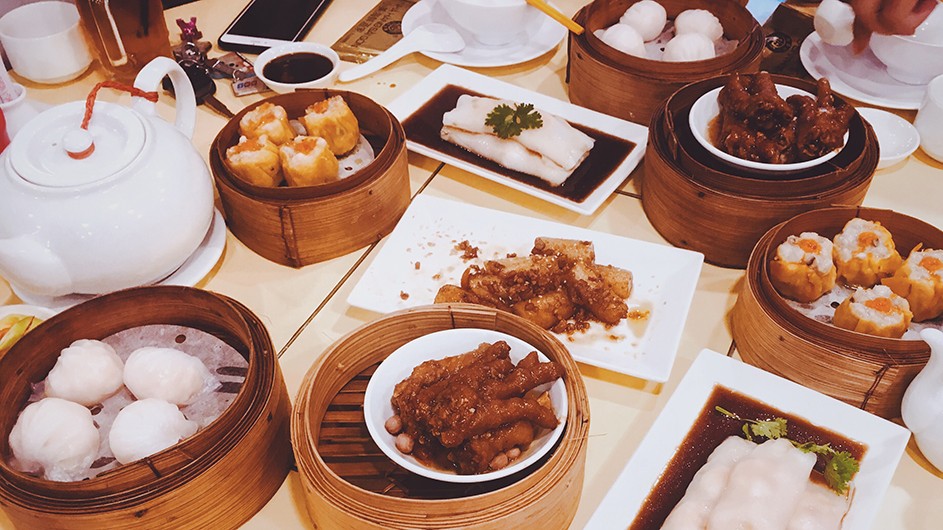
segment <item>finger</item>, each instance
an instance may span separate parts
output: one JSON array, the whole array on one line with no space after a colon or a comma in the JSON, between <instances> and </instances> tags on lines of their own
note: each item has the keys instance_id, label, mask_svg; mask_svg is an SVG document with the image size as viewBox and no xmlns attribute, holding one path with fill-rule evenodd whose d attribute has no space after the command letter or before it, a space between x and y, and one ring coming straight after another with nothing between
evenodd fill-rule
<instances>
[{"instance_id":1,"label":"finger","mask_svg":"<svg viewBox=\"0 0 943 530\"><path fill-rule=\"evenodd\" d=\"M855 13L855 34L857 40L859 33L865 40L865 45L871 32L880 26L878 17L881 6L883 0L852 0L851 4Z\"/></svg>"},{"instance_id":2,"label":"finger","mask_svg":"<svg viewBox=\"0 0 943 530\"><path fill-rule=\"evenodd\" d=\"M857 18L853 27L853 33L854 37L852 43L852 49L855 54L863 52L868 46L870 39L871 31L858 22Z\"/></svg>"},{"instance_id":3,"label":"finger","mask_svg":"<svg viewBox=\"0 0 943 530\"><path fill-rule=\"evenodd\" d=\"M924 13L922 5L924 3L917 0L898 0L893 2L885 2L879 14L878 20L879 26L872 28L874 32L886 34L912 35L916 29L929 13Z\"/></svg>"}]
</instances>

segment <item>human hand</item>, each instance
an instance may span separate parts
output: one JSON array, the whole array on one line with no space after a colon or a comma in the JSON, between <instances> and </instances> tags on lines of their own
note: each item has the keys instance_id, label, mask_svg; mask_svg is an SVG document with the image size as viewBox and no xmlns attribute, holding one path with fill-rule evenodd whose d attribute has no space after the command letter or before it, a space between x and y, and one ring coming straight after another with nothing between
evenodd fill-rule
<instances>
[{"instance_id":1,"label":"human hand","mask_svg":"<svg viewBox=\"0 0 943 530\"><path fill-rule=\"evenodd\" d=\"M911 35L935 8L938 0L850 0L850 4L855 11L854 38L852 45L856 53L864 50L867 46L872 33L887 34Z\"/></svg>"}]
</instances>

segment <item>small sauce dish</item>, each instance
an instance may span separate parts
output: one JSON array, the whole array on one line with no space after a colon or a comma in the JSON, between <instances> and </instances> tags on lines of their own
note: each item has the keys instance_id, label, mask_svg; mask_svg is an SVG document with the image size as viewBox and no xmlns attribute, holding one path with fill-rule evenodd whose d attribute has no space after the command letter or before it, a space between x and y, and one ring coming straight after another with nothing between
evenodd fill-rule
<instances>
[{"instance_id":1,"label":"small sauce dish","mask_svg":"<svg viewBox=\"0 0 943 530\"><path fill-rule=\"evenodd\" d=\"M882 169L896 164L906 159L916 150L920 143L920 136L918 131L911 123L897 115L889 112L873 108L858 107L858 111L861 115L873 128L878 141L880 153L879 162L877 168Z\"/></svg>"},{"instance_id":2,"label":"small sauce dish","mask_svg":"<svg viewBox=\"0 0 943 530\"><path fill-rule=\"evenodd\" d=\"M299 89L324 88L333 85L337 77L340 60L336 52L329 47L317 43L301 42L294 42L270 48L259 55L254 65L256 75L270 88L278 93L289 93Z\"/></svg>"}]
</instances>

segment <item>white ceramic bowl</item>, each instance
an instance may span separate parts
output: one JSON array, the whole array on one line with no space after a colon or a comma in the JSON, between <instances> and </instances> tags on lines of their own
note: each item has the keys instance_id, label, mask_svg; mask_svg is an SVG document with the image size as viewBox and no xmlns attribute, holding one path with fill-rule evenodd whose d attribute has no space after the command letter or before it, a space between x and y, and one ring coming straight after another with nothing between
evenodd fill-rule
<instances>
[{"instance_id":1,"label":"white ceramic bowl","mask_svg":"<svg viewBox=\"0 0 943 530\"><path fill-rule=\"evenodd\" d=\"M920 136L917 130L911 123L897 115L889 112L873 108L857 108L859 112L865 120L869 122L876 134L879 145L880 156L877 168L880 169L894 165L904 160L916 150L920 143Z\"/></svg>"},{"instance_id":2,"label":"white ceramic bowl","mask_svg":"<svg viewBox=\"0 0 943 530\"><path fill-rule=\"evenodd\" d=\"M733 164L748 168L769 171L796 171L816 166L834 157L840 152L841 148L836 149L818 158L800 162L784 164L765 163L747 160L729 154L714 145L710 140L709 130L711 122L719 115L720 110L718 100L718 96L722 86L703 94L692 106L689 116L689 125L696 140L712 154L719 158ZM786 85L776 85L777 93L784 99L796 94L809 96L814 98L816 96L804 90ZM847 143L848 135L847 131L843 140Z\"/></svg>"},{"instance_id":3,"label":"white ceramic bowl","mask_svg":"<svg viewBox=\"0 0 943 530\"><path fill-rule=\"evenodd\" d=\"M395 446L395 437L386 431L384 424L394 413L390 400L395 385L410 375L415 367L426 360L439 359L472 351L484 342L506 341L511 347L510 357L515 364L532 351L538 350L520 339L497 331L471 328L462 328L435 332L410 341L396 350L379 365L371 378L365 391L364 414L367 427L372 437L384 454L402 467L421 476L446 482L461 483L473 483L489 481L510 475L526 468L537 461L551 449L564 430L567 413L567 395L563 379L536 388L543 390L549 387L550 398L559 423L555 429L542 432L521 455L518 459L503 469L482 474L464 475L425 466L412 456L401 453ZM539 359L545 363L549 359L538 351Z\"/></svg>"},{"instance_id":4,"label":"white ceramic bowl","mask_svg":"<svg viewBox=\"0 0 943 530\"><path fill-rule=\"evenodd\" d=\"M938 4L928 18L920 25L913 36L887 35L873 34L870 40L870 47L874 54L887 68L888 75L901 82L914 85L924 85L937 76L943 74L943 7Z\"/></svg>"},{"instance_id":5,"label":"white ceramic bowl","mask_svg":"<svg viewBox=\"0 0 943 530\"><path fill-rule=\"evenodd\" d=\"M486 46L503 46L517 40L530 24L538 23L543 14L524 0L438 0L439 5L443 8L455 24L471 33L476 40Z\"/></svg>"},{"instance_id":6,"label":"white ceramic bowl","mask_svg":"<svg viewBox=\"0 0 943 530\"><path fill-rule=\"evenodd\" d=\"M255 73L269 88L278 93L289 93L299 89L324 88L332 86L335 82L338 74L340 59L337 53L330 47L316 43L304 42L292 42L267 49L258 56L254 64ZM276 58L295 53L301 53L306 52L319 54L331 60L333 67L327 75L313 80L301 83L286 83L275 81L266 77L263 72L267 64Z\"/></svg>"}]
</instances>

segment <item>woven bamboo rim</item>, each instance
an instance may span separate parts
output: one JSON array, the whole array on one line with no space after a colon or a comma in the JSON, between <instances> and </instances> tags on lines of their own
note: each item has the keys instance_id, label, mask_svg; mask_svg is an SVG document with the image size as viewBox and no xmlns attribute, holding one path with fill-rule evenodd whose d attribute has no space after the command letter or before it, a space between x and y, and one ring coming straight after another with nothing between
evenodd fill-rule
<instances>
[{"instance_id":1,"label":"woven bamboo rim","mask_svg":"<svg viewBox=\"0 0 943 530\"><path fill-rule=\"evenodd\" d=\"M667 109L663 107L652 119L646 155L643 160L645 167L642 183L642 203L644 211L655 229L671 244L703 253L707 262L724 267L745 268L751 250L764 233L777 224L804 212L834 205L860 205L866 194L879 158L876 139L870 126L863 125L866 139L861 162L855 165L856 169L835 183L834 187L814 193L803 193L801 189L790 195L794 188L784 183L755 181L738 192L712 187L690 173L678 163L677 147L680 143L675 140L673 150L670 135L658 133L667 130L665 124ZM761 193L769 190L776 191L765 196ZM678 212L687 212L682 217Z\"/></svg>"},{"instance_id":2,"label":"woven bamboo rim","mask_svg":"<svg viewBox=\"0 0 943 530\"><path fill-rule=\"evenodd\" d=\"M266 100L284 106L289 115L301 114L308 105L333 95L342 95L357 115L365 135L370 138L377 153L375 161L346 180L316 186L268 188L251 185L230 174L222 161L227 147L235 142L238 135L238 120L251 106L231 120L217 136L210 150L210 168L215 178L228 227L246 246L267 259L287 266L300 267L334 258L376 242L391 232L409 204L410 189L405 134L399 121L386 109L365 97L355 93L325 89L284 94Z\"/></svg>"},{"instance_id":3,"label":"woven bamboo rim","mask_svg":"<svg viewBox=\"0 0 943 530\"><path fill-rule=\"evenodd\" d=\"M575 514L582 484L589 423L589 403L578 368L563 345L546 331L514 315L476 305L454 304L423 306L393 313L366 325L339 339L308 372L301 386L292 415L292 441L310 515L318 527L354 529L458 528L495 529L537 525L549 528L566 528ZM467 327L496 330L516 336L535 346L550 358L564 366L569 409L562 440L545 462L514 484L491 492L458 498L433 500L391 497L359 488L333 472L317 450L317 441L327 407L339 390L354 376L385 358L398 347L415 338L439 330Z\"/></svg>"},{"instance_id":4,"label":"woven bamboo rim","mask_svg":"<svg viewBox=\"0 0 943 530\"><path fill-rule=\"evenodd\" d=\"M567 77L570 101L581 106L640 123L647 123L656 109L676 90L687 83L721 74L758 71L765 40L762 29L746 8L731 0L665 0L660 2L672 18L685 9L698 8L708 9L720 19L728 37L740 41L732 52L708 60L675 63L644 59L621 53L608 46L595 36L594 31L613 25L629 6L639 0L624 0L608 1L596 0L581 9L573 18L585 28L584 34L569 36Z\"/></svg>"},{"instance_id":5,"label":"woven bamboo rim","mask_svg":"<svg viewBox=\"0 0 943 530\"><path fill-rule=\"evenodd\" d=\"M51 318L16 344L0 361L0 372L7 382L0 390L0 399L7 405L0 414L0 427L8 434L29 393L28 382L42 379L54 363L60 350L77 338L101 338L130 327L158 323L190 326L211 333L235 348L250 361L245 382L230 407L208 427L179 444L136 463L131 463L87 481L64 483L46 481L17 472L0 459L0 503L15 525L27 528L114 529L147 528L236 528L255 514L281 486L291 464L288 429L290 404L271 341L262 323L245 306L225 297L190 287L154 286L120 291L88 301ZM6 435L0 444L3 454L10 454Z\"/></svg>"},{"instance_id":6,"label":"woven bamboo rim","mask_svg":"<svg viewBox=\"0 0 943 530\"><path fill-rule=\"evenodd\" d=\"M837 207L807 212L776 226L763 236L751 256L742 290L731 314L731 330L739 352L745 361L883 417L895 418L900 416L900 404L904 391L929 358L929 348L923 341L881 338L842 329L805 317L790 307L773 287L768 275L768 263L778 246L791 234L812 230L830 238L837 234L848 220L856 216L879 221L891 231L900 251L905 254L919 242L934 248L943 247L943 232L929 224L893 211L869 208Z\"/></svg>"},{"instance_id":7,"label":"woven bamboo rim","mask_svg":"<svg viewBox=\"0 0 943 530\"><path fill-rule=\"evenodd\" d=\"M662 132L672 159L692 177L710 187L741 195L750 195L758 197L792 197L800 195L813 195L827 191L841 185L848 177L863 169L862 164L873 156L877 156L878 147L872 127L855 111L849 126L849 140L834 158L807 169L794 171L770 171L747 168L730 163L708 152L693 136L688 119L691 107L700 96L726 83L728 76L719 76L687 85L676 92L667 100ZM814 94L816 90L816 84L799 78L773 74L772 78L775 83L795 87ZM835 95L836 99L847 102L840 96Z\"/></svg>"}]
</instances>

